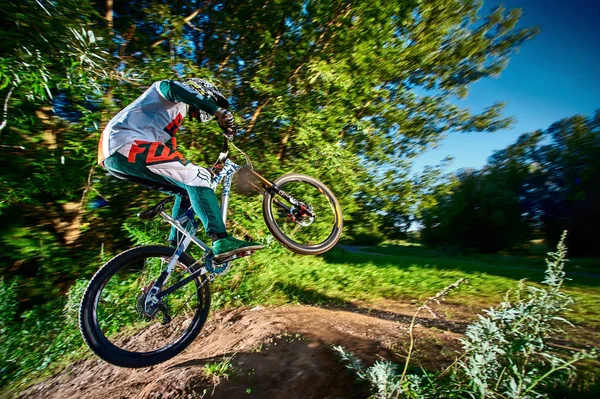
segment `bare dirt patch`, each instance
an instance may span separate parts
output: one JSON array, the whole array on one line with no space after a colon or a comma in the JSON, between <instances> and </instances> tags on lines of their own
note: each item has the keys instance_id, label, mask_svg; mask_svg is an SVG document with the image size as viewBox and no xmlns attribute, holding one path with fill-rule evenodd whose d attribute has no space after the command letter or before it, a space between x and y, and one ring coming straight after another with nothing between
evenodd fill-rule
<instances>
[{"instance_id":1,"label":"bare dirt patch","mask_svg":"<svg viewBox=\"0 0 600 399\"><path fill-rule=\"evenodd\" d=\"M368 396L367 387L357 382L355 378L338 360L330 346L341 345L359 356L366 364L370 364L380 357L402 361L409 334L406 325L395 320L386 313L373 313L300 306L272 307L215 312L200 335L190 347L177 357L159 365L143 369L126 369L113 366L95 358L74 364L60 374L30 388L21 394L21 398L75 398L98 399L127 398L197 398L204 397L227 398L359 398ZM441 367L452 362L460 333L420 324L415 331L421 350L416 353L416 363L428 367ZM227 380L223 378L215 387L215 381L206 375L203 368L208 362L217 362L230 357L234 370Z\"/></svg>"}]
</instances>

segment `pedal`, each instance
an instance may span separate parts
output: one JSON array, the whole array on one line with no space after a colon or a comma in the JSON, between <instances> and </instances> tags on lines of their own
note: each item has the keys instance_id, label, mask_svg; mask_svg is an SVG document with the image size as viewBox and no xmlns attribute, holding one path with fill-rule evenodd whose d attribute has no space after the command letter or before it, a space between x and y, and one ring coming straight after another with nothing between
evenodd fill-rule
<instances>
[{"instance_id":1,"label":"pedal","mask_svg":"<svg viewBox=\"0 0 600 399\"><path fill-rule=\"evenodd\" d=\"M246 251L238 253L226 258L217 260L213 260L213 265L218 265L223 264L236 259L248 256L250 256L257 250L248 250L250 251Z\"/></svg>"}]
</instances>

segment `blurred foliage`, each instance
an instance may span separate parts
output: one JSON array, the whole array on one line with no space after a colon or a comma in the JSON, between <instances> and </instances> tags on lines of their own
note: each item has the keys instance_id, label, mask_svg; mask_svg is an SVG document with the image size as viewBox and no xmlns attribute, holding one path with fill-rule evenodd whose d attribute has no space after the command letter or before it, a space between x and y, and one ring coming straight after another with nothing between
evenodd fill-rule
<instances>
[{"instance_id":1,"label":"blurred foliage","mask_svg":"<svg viewBox=\"0 0 600 399\"><path fill-rule=\"evenodd\" d=\"M447 180L446 191L438 190L434 193L434 203L422 216L423 229L422 236L425 242L431 244L469 247L480 251L493 252L506 249L530 248L532 239L545 239L552 243L558 242L562 229L569 228L569 244L574 255L600 255L600 240L595 230L600 222L600 110L594 116L587 118L579 115L556 122L546 130L522 135L515 143L493 154L486 165L480 170L463 170Z\"/></svg>"},{"instance_id":2,"label":"blurred foliage","mask_svg":"<svg viewBox=\"0 0 600 399\"><path fill-rule=\"evenodd\" d=\"M37 306L20 314L18 323L14 319L18 310L18 304L16 300L15 280L10 284L0 279L0 299L2 303L0 325L0 339L2 343L0 350L0 386L18 379L23 383L30 383L32 377L38 378L53 365L56 370L57 362L60 358L62 364L83 354L81 336L77 326L79 304L88 280L79 280L73 285L66 296L52 302ZM57 311L56 307L62 305Z\"/></svg>"},{"instance_id":3,"label":"blurred foliage","mask_svg":"<svg viewBox=\"0 0 600 399\"><path fill-rule=\"evenodd\" d=\"M498 7L485 14L479 1L455 0L371 2L258 0L253 2L206 0L137 0L121 2L10 0L0 2L0 224L0 274L12 307L0 316L3 324L22 329L21 334L10 334L10 350L17 350L2 367L2 383L31 367L40 367L41 353L69 352L72 335L60 340L65 347L53 343L67 332L54 320L64 307L66 293L80 279L89 277L104 260L132 244L132 238L160 241L166 239L167 230L131 219L136 211L153 203L160 195L107 176L96 164L96 148L103 124L157 80L197 76L213 81L229 98L242 130L237 143L250 154L260 172L273 179L285 172L301 172L321 179L338 195L344 213L347 239L373 236L403 238L409 226L432 202L431 184L440 173L435 167L414 179L404 173L411 158L440 140L447 133L493 131L506 127L511 120L502 115L502 103L492 104L479 115L453 104L452 98L467 96L469 85L480 79L498 75L521 44L537 34L537 28L516 28L521 12ZM181 131L180 147L186 156L200 164L212 164L221 144L216 124L187 124ZM260 210L260 197L234 197L228 226L238 235L269 241ZM96 207L100 200L108 201L109 207Z\"/></svg>"}]
</instances>

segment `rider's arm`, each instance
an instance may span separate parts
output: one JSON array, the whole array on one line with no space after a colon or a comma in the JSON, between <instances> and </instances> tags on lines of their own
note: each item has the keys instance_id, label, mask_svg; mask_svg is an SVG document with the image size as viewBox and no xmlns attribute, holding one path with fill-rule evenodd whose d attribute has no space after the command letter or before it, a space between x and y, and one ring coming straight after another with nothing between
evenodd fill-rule
<instances>
[{"instance_id":1,"label":"rider's arm","mask_svg":"<svg viewBox=\"0 0 600 399\"><path fill-rule=\"evenodd\" d=\"M199 93L190 89L178 81L166 80L160 82L159 89L162 95L168 100L174 102L182 102L191 106L202 110L212 115L219 109L218 105L212 101L209 97L203 96Z\"/></svg>"}]
</instances>

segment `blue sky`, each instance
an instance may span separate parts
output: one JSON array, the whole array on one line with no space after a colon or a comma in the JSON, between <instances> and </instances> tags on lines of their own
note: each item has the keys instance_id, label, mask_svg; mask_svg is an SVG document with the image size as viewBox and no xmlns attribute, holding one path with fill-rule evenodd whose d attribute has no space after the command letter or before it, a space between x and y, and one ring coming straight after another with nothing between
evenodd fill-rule
<instances>
[{"instance_id":1,"label":"blue sky","mask_svg":"<svg viewBox=\"0 0 600 399\"><path fill-rule=\"evenodd\" d=\"M555 121L577 114L592 115L595 109L600 108L600 8L600 0L507 0L503 1L486 0L481 11L486 13L493 7L501 3L510 8L523 8L523 14L519 26L540 26L542 30L540 34L522 46L520 51L512 57L508 66L498 78L482 80L472 85L468 98L456 103L478 112L497 100L506 102L505 114L515 117L517 121L511 129L490 133L451 134L441 142L438 148L426 152L415 160L413 171L419 171L426 165L436 165L446 156L454 157L450 170L468 167L481 167L495 150L501 149L513 142L523 133L546 128Z\"/></svg>"}]
</instances>

